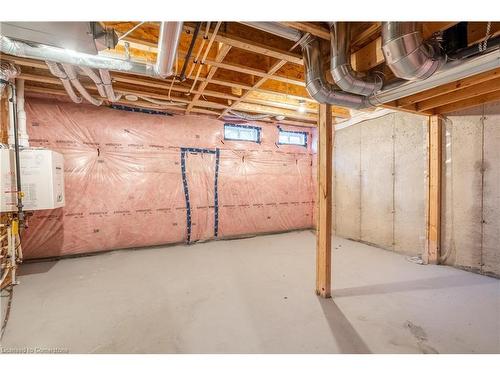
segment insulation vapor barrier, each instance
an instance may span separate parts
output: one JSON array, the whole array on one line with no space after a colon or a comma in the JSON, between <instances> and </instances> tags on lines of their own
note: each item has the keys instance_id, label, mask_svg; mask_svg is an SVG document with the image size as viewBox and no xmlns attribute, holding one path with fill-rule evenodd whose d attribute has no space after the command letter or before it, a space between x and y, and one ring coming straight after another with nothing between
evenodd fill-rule
<instances>
[{"instance_id":1,"label":"insulation vapor barrier","mask_svg":"<svg viewBox=\"0 0 500 375\"><path fill-rule=\"evenodd\" d=\"M312 129L282 125L283 130L307 131L308 146L278 145L278 126L266 123L251 123L261 128L261 143L224 140L224 122L207 117L174 115L170 116L128 112L115 109L68 103L52 99L29 98L26 105L30 142L33 147L43 147L62 153L64 158L66 204L64 208L34 212L23 238L23 248L26 258L41 258L183 242L191 242L297 229L310 228L314 225L313 153L311 147Z\"/></svg>"}]
</instances>

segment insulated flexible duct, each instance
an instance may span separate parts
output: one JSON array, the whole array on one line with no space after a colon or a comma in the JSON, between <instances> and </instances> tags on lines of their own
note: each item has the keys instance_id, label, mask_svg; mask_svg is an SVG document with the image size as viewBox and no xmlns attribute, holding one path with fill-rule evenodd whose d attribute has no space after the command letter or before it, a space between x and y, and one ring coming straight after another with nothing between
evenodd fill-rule
<instances>
[{"instance_id":1,"label":"insulated flexible duct","mask_svg":"<svg viewBox=\"0 0 500 375\"><path fill-rule=\"evenodd\" d=\"M98 92L101 97L106 98L106 91L105 91L103 83L101 79L91 68L83 66L84 67L80 67L81 71L89 77L96 85Z\"/></svg>"},{"instance_id":2,"label":"insulated flexible duct","mask_svg":"<svg viewBox=\"0 0 500 375\"><path fill-rule=\"evenodd\" d=\"M60 79L66 92L73 102L78 103L82 103L82 98L77 95L74 91L73 86L72 86L66 73L61 69L57 63L50 61L46 61L46 65L48 66L50 72L55 76Z\"/></svg>"},{"instance_id":3,"label":"insulated flexible duct","mask_svg":"<svg viewBox=\"0 0 500 375\"><path fill-rule=\"evenodd\" d=\"M113 88L112 83L111 77L109 71L104 69L100 69L99 71L104 87L106 94L107 98L108 96L109 101L114 102L119 101L121 97L121 95L116 95Z\"/></svg>"},{"instance_id":4,"label":"insulated flexible duct","mask_svg":"<svg viewBox=\"0 0 500 375\"><path fill-rule=\"evenodd\" d=\"M331 64L330 71L335 82L342 90L348 92L365 96L370 95L382 89L383 81L380 76L366 77L361 77L361 75L353 70L350 63L349 46L350 30L349 23L345 22L335 22L331 24L330 34L331 36Z\"/></svg>"},{"instance_id":5,"label":"insulated flexible duct","mask_svg":"<svg viewBox=\"0 0 500 375\"><path fill-rule=\"evenodd\" d=\"M416 22L382 22L382 49L386 62L389 67L397 77L412 81L425 79L431 76L442 66L445 61L444 57L440 52L438 47L425 43L422 38L420 31L418 31Z\"/></svg>"},{"instance_id":6,"label":"insulated flexible duct","mask_svg":"<svg viewBox=\"0 0 500 375\"><path fill-rule=\"evenodd\" d=\"M72 84L82 97L92 104L96 106L100 106L102 104L102 100L93 98L83 86L79 80L73 66L69 64L62 64L65 72L68 78Z\"/></svg>"}]
</instances>

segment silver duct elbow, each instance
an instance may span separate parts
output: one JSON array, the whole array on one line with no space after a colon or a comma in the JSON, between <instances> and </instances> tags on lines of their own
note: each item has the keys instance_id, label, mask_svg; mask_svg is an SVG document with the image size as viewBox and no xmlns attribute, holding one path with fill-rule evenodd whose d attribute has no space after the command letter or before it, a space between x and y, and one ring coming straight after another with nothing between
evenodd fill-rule
<instances>
[{"instance_id":1,"label":"silver duct elbow","mask_svg":"<svg viewBox=\"0 0 500 375\"><path fill-rule=\"evenodd\" d=\"M424 42L415 22L382 22L382 48L386 63L397 77L412 81L426 79L436 72L445 62L444 56L434 47Z\"/></svg>"},{"instance_id":2,"label":"silver duct elbow","mask_svg":"<svg viewBox=\"0 0 500 375\"><path fill-rule=\"evenodd\" d=\"M353 70L349 60L349 23L345 22L334 22L331 26L330 32L331 38L331 64L330 71L336 84L344 91L365 96L371 95L378 91L382 88L383 82L381 76L365 77L361 77L361 75Z\"/></svg>"},{"instance_id":3,"label":"silver duct elbow","mask_svg":"<svg viewBox=\"0 0 500 375\"><path fill-rule=\"evenodd\" d=\"M69 79L64 71L59 67L57 63L50 61L46 61L46 65L48 66L49 70L55 77L59 78L68 95L74 103L82 103L82 98L77 95L74 91Z\"/></svg>"},{"instance_id":4,"label":"silver duct elbow","mask_svg":"<svg viewBox=\"0 0 500 375\"><path fill-rule=\"evenodd\" d=\"M338 90L326 80L326 74L321 57L319 40L314 37L310 36L302 42L303 57L304 63L306 88L311 97L320 103L336 105L356 109L361 109L371 106L364 96Z\"/></svg>"}]
</instances>

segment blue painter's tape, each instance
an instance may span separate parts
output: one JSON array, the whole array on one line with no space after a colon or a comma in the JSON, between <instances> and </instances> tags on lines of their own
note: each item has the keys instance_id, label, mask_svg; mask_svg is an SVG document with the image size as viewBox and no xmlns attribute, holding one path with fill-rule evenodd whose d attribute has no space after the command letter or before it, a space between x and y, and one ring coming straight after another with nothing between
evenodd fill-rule
<instances>
[{"instance_id":1,"label":"blue painter's tape","mask_svg":"<svg viewBox=\"0 0 500 375\"><path fill-rule=\"evenodd\" d=\"M219 209L218 200L218 178L219 170L220 152L219 148L216 148L216 159L214 189L214 237L218 237L218 219L219 221L218 213Z\"/></svg>"},{"instance_id":2,"label":"blue painter's tape","mask_svg":"<svg viewBox=\"0 0 500 375\"><path fill-rule=\"evenodd\" d=\"M186 172L186 153L198 153L213 154L216 156L216 160L214 182L214 237L218 236L219 211L218 196L218 178L219 170L220 152L219 148L213 149L195 148L181 147L181 167L183 186L186 203L186 221L187 227L186 232L187 234L186 239L188 244L191 243L192 222L191 219L191 207L189 194L189 190Z\"/></svg>"}]
</instances>

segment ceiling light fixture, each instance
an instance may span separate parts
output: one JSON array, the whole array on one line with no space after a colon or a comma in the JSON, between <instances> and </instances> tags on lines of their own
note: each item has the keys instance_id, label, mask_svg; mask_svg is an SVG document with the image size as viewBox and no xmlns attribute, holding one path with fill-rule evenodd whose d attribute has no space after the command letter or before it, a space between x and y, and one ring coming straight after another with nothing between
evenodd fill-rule
<instances>
[{"instance_id":1,"label":"ceiling light fixture","mask_svg":"<svg viewBox=\"0 0 500 375\"><path fill-rule=\"evenodd\" d=\"M129 101L137 101L138 99L138 97L136 95L128 94L126 96L125 94L125 99Z\"/></svg>"},{"instance_id":2,"label":"ceiling light fixture","mask_svg":"<svg viewBox=\"0 0 500 375\"><path fill-rule=\"evenodd\" d=\"M305 113L306 111L305 101L304 100L300 100L299 103L299 107L297 109L298 112L301 113Z\"/></svg>"}]
</instances>

